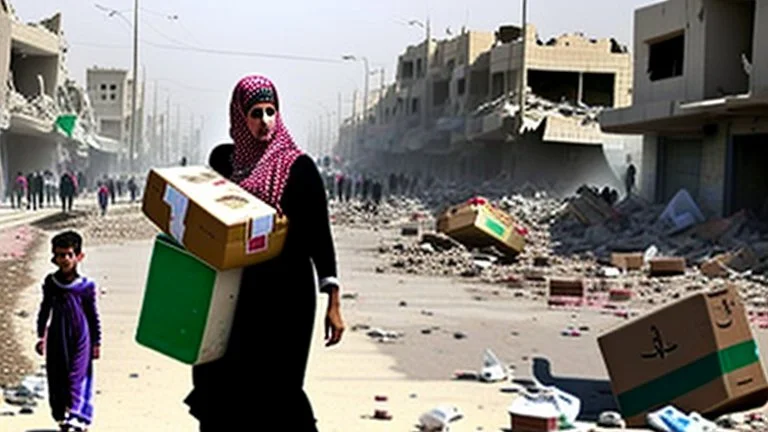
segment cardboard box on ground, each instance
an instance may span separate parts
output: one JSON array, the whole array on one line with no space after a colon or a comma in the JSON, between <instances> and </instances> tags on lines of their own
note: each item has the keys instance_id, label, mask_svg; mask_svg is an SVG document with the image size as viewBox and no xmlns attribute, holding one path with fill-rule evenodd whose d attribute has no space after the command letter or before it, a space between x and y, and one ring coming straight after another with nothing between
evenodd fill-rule
<instances>
[{"instance_id":1,"label":"cardboard box on ground","mask_svg":"<svg viewBox=\"0 0 768 432\"><path fill-rule=\"evenodd\" d=\"M599 337L598 341L611 381L612 389L629 426L644 425L647 412L672 404L685 412L694 411L710 416L762 406L768 399L768 386L755 341L751 332L744 307L734 286L715 291L696 294L657 310Z\"/></svg>"},{"instance_id":2,"label":"cardboard box on ground","mask_svg":"<svg viewBox=\"0 0 768 432\"><path fill-rule=\"evenodd\" d=\"M281 253L287 232L287 221L277 215L277 211L207 167L192 166L150 170L146 185L143 204L144 214L168 235L158 235L154 244L136 336L137 343L187 364L200 364L219 359L226 350L240 287L242 267L270 260Z\"/></svg>"},{"instance_id":3,"label":"cardboard box on ground","mask_svg":"<svg viewBox=\"0 0 768 432\"><path fill-rule=\"evenodd\" d=\"M448 235L468 247L481 247L494 246L504 253L513 256L523 252L525 245L525 229L519 226L511 215L492 206L484 198L478 197L466 202L449 208L437 218L437 231Z\"/></svg>"}]
</instances>

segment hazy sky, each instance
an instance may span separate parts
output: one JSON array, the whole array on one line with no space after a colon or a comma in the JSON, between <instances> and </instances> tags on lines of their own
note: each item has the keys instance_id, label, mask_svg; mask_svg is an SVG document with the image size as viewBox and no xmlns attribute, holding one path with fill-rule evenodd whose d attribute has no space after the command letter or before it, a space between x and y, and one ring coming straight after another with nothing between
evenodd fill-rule
<instances>
[{"instance_id":1,"label":"hazy sky","mask_svg":"<svg viewBox=\"0 0 768 432\"><path fill-rule=\"evenodd\" d=\"M392 81L398 55L410 44L417 44L424 39L424 29L403 23L413 19L425 20L429 16L434 37L446 37L446 28L450 27L455 35L464 24L468 29L493 31L503 24L521 22L521 3L494 0L340 0L329 2L288 0L271 1L215 0L140 0L140 64L146 68L147 86L147 105L151 114L154 82L158 82L160 106L164 110L166 97L170 94L174 114L176 103L180 104L184 126L192 115L205 118L204 147L228 140L228 103L232 88L240 77L253 73L265 74L276 82L286 123L299 144L306 149L311 123L327 122L326 111L337 112L337 93L343 94L343 116L350 115L353 90L358 88L362 97L364 72L362 62L340 62L340 56L345 53L368 57L372 67L385 67L387 83ZM132 34L130 24L97 8L96 4L122 12L130 22L134 0L10 0L18 15L25 22L36 21L61 10L65 35L70 47L67 63L71 76L84 86L86 68L92 66L130 68L132 60ZM529 0L528 20L536 25L542 39L570 32L581 32L590 37L614 37L631 48L633 12L637 7L657 2L652 0ZM197 47L206 49L307 57L330 60L325 62L208 54L162 47ZM168 20L167 15L178 15L178 20ZM370 82L378 86L378 75ZM332 125L338 121L334 114Z\"/></svg>"}]
</instances>

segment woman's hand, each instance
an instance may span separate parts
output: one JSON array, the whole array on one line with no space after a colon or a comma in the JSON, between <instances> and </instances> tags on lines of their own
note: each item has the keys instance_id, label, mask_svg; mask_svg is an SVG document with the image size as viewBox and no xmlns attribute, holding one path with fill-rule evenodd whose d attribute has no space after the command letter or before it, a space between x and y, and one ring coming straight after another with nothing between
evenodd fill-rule
<instances>
[{"instance_id":1,"label":"woman's hand","mask_svg":"<svg viewBox=\"0 0 768 432\"><path fill-rule=\"evenodd\" d=\"M325 335L326 347L329 347L338 344L341 340L344 329L344 325L340 310L339 290L336 288L329 293L329 298L325 321Z\"/></svg>"}]
</instances>

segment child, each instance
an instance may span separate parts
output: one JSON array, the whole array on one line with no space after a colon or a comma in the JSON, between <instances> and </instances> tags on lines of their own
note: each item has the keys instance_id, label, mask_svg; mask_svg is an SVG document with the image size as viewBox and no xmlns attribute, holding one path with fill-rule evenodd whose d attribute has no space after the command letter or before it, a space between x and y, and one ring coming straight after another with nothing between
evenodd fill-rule
<instances>
[{"instance_id":1,"label":"child","mask_svg":"<svg viewBox=\"0 0 768 432\"><path fill-rule=\"evenodd\" d=\"M98 190L97 192L98 196L98 200L101 211L102 217L106 214L109 198L109 190L107 186L101 182L98 182Z\"/></svg>"},{"instance_id":2,"label":"child","mask_svg":"<svg viewBox=\"0 0 768 432\"><path fill-rule=\"evenodd\" d=\"M39 355L45 354L49 393L49 400L53 417L59 423L61 430L75 432L86 431L92 420L93 369L92 360L99 358L101 333L100 321L96 305L96 288L94 282L78 273L77 267L84 257L81 236L74 231L66 231L55 236L52 240L53 263L58 267L58 271L47 276L43 285L43 298L37 320L37 332L40 339L35 348Z\"/></svg>"}]
</instances>

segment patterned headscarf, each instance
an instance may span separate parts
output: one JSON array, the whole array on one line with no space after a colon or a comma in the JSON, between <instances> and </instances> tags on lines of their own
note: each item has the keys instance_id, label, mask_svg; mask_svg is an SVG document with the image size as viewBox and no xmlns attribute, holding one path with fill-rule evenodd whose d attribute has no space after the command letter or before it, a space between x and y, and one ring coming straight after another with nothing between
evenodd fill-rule
<instances>
[{"instance_id":1,"label":"patterned headscarf","mask_svg":"<svg viewBox=\"0 0 768 432\"><path fill-rule=\"evenodd\" d=\"M233 160L234 170L232 180L282 213L280 202L288 177L291 165L303 153L296 145L282 121L279 109L279 101L276 88L270 80L262 76L249 76L240 80L233 91L230 109L230 134L235 143ZM248 129L246 121L249 109L257 102L273 102L278 111L275 116L275 121L267 141L258 141Z\"/></svg>"}]
</instances>

